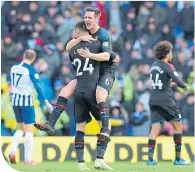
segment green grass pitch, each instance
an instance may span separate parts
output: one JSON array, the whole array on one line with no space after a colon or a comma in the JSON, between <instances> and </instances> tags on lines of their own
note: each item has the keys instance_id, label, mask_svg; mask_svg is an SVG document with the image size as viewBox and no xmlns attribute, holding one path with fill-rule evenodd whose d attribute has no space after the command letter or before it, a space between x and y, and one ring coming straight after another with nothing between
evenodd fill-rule
<instances>
[{"instance_id":1,"label":"green grass pitch","mask_svg":"<svg viewBox=\"0 0 195 172\"><path fill-rule=\"evenodd\" d=\"M114 167L115 171L116 172L194 172L194 163L188 166L175 166L171 163L173 162L159 162L159 165L157 166L149 166L145 165L145 162L141 162L134 164L128 163L130 162L115 162L117 163L109 164L113 169ZM10 162L9 164L11 167L19 171L24 172L78 172L77 167L77 162L73 161L74 162L66 162L62 163L54 162L43 162L36 166L28 166L21 163L10 165ZM87 164L91 171L101 171L99 170L95 170L92 162Z\"/></svg>"}]
</instances>

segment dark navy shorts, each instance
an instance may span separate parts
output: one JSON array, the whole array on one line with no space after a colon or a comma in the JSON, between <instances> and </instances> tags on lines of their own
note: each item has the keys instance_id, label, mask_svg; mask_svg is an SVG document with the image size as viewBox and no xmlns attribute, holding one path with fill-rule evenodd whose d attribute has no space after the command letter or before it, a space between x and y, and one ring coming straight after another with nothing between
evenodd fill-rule
<instances>
[{"instance_id":1,"label":"dark navy shorts","mask_svg":"<svg viewBox=\"0 0 195 172\"><path fill-rule=\"evenodd\" d=\"M182 117L178 108L176 104L175 103L171 103L166 105L150 105L151 114L152 120L152 124L157 123L163 123L165 121L170 122L174 120L180 121L182 118Z\"/></svg>"},{"instance_id":2,"label":"dark navy shorts","mask_svg":"<svg viewBox=\"0 0 195 172\"><path fill-rule=\"evenodd\" d=\"M13 106L13 108L15 115L17 123L31 124L35 123L35 113L34 106Z\"/></svg>"},{"instance_id":3,"label":"dark navy shorts","mask_svg":"<svg viewBox=\"0 0 195 172\"><path fill-rule=\"evenodd\" d=\"M99 108L97 103L96 101L95 94L96 93L92 94L81 92L75 92L74 96L75 100L74 104L74 108L75 122L77 123L90 122L92 119L90 115L90 112L97 121L100 121L100 117Z\"/></svg>"},{"instance_id":4,"label":"dark navy shorts","mask_svg":"<svg viewBox=\"0 0 195 172\"><path fill-rule=\"evenodd\" d=\"M115 71L110 71L112 72L105 72L101 74L100 75L99 81L98 82L98 86L99 86L105 89L108 93L109 94L111 90L115 79L114 72Z\"/></svg>"}]
</instances>

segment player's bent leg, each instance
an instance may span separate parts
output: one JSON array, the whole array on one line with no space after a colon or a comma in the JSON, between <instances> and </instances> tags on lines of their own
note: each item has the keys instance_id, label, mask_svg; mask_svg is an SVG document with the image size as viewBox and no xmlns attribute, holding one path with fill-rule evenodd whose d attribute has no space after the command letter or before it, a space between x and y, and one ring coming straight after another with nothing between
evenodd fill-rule
<instances>
[{"instance_id":1,"label":"player's bent leg","mask_svg":"<svg viewBox=\"0 0 195 172\"><path fill-rule=\"evenodd\" d=\"M173 121L171 121L171 123L174 129L174 133L173 138L175 145L175 149L176 157L174 161L174 165L188 165L191 163L186 161L180 157L182 144L182 135L183 127L181 122L176 120Z\"/></svg>"},{"instance_id":2,"label":"player's bent leg","mask_svg":"<svg viewBox=\"0 0 195 172\"><path fill-rule=\"evenodd\" d=\"M148 145L148 159L146 163L148 165L158 165L158 164L153 158L153 156L155 148L156 143L156 139L160 132L161 128L161 124L159 123L154 123L153 125L152 123L152 128L149 136Z\"/></svg>"},{"instance_id":3,"label":"player's bent leg","mask_svg":"<svg viewBox=\"0 0 195 172\"><path fill-rule=\"evenodd\" d=\"M106 100L108 96L108 92L103 88L99 86L97 86L96 93L96 98L99 108L101 121L102 123L102 130L101 134L108 135L108 136L110 135L109 124L109 116L110 118L109 112L109 108L107 103Z\"/></svg>"},{"instance_id":4,"label":"player's bent leg","mask_svg":"<svg viewBox=\"0 0 195 172\"><path fill-rule=\"evenodd\" d=\"M61 89L59 96L61 96L67 99L73 96L75 91L75 88L77 83L77 79L73 79L75 80L70 81L70 83Z\"/></svg>"},{"instance_id":5,"label":"player's bent leg","mask_svg":"<svg viewBox=\"0 0 195 172\"><path fill-rule=\"evenodd\" d=\"M55 125L62 112L65 110L68 100L68 98L72 97L72 96L74 93L77 81L78 80L74 79L66 86L61 89L56 105L55 105L53 110L49 118L49 121L43 124L39 123L35 123L34 126L38 129L42 131L46 131L48 134L49 135L54 135L55 133Z\"/></svg>"},{"instance_id":6,"label":"player's bent leg","mask_svg":"<svg viewBox=\"0 0 195 172\"><path fill-rule=\"evenodd\" d=\"M25 154L24 159L24 164L29 165L36 165L38 164L31 160L32 156L33 142L33 124L26 124L24 125L25 129L25 133L24 144L24 150Z\"/></svg>"},{"instance_id":7,"label":"player's bent leg","mask_svg":"<svg viewBox=\"0 0 195 172\"><path fill-rule=\"evenodd\" d=\"M84 160L84 138L85 134L86 122L82 123L76 124L76 128L77 132L76 130L75 143L75 147L78 163L78 169L82 171L89 170L90 170L86 165L86 164Z\"/></svg>"},{"instance_id":8,"label":"player's bent leg","mask_svg":"<svg viewBox=\"0 0 195 172\"><path fill-rule=\"evenodd\" d=\"M13 138L10 152L9 157L9 159L12 164L16 164L16 158L15 156L17 148L23 136L24 132L24 123L18 123L18 129L14 134Z\"/></svg>"}]
</instances>

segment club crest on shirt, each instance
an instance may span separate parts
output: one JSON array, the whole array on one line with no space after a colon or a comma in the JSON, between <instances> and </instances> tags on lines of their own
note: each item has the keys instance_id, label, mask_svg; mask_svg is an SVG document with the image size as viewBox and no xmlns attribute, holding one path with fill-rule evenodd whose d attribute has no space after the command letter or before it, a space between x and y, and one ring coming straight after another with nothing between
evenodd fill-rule
<instances>
[{"instance_id":1,"label":"club crest on shirt","mask_svg":"<svg viewBox=\"0 0 195 172\"><path fill-rule=\"evenodd\" d=\"M107 47L108 46L108 42L103 42L103 46Z\"/></svg>"},{"instance_id":2,"label":"club crest on shirt","mask_svg":"<svg viewBox=\"0 0 195 172\"><path fill-rule=\"evenodd\" d=\"M39 79L39 75L37 73L33 76L37 79Z\"/></svg>"}]
</instances>

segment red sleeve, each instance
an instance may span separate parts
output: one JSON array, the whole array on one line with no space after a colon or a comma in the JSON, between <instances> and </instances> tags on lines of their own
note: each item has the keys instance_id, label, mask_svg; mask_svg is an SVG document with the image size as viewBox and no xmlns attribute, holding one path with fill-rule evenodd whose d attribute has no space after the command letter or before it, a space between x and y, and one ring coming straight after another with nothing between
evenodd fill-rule
<instances>
[{"instance_id":1,"label":"red sleeve","mask_svg":"<svg viewBox=\"0 0 195 172\"><path fill-rule=\"evenodd\" d=\"M173 64L169 63L167 63L172 70L176 70Z\"/></svg>"}]
</instances>

